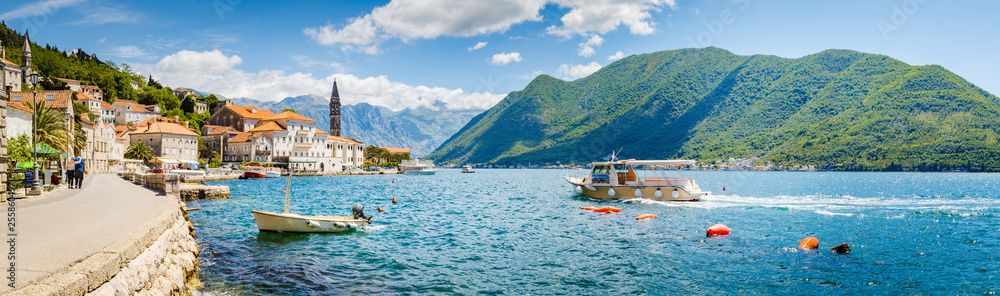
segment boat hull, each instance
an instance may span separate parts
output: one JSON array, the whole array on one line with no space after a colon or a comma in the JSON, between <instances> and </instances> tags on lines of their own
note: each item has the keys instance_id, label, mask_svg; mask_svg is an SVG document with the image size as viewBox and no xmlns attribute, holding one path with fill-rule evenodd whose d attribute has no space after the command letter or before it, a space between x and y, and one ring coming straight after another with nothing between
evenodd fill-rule
<instances>
[{"instance_id":1,"label":"boat hull","mask_svg":"<svg viewBox=\"0 0 1000 296\"><path fill-rule=\"evenodd\" d=\"M407 171L403 174L410 175L434 175L438 172L435 170L410 170L412 171Z\"/></svg>"},{"instance_id":2,"label":"boat hull","mask_svg":"<svg viewBox=\"0 0 1000 296\"><path fill-rule=\"evenodd\" d=\"M273 172L269 172L265 174L265 177L270 178L276 178L282 176L280 175L282 174Z\"/></svg>"},{"instance_id":3,"label":"boat hull","mask_svg":"<svg viewBox=\"0 0 1000 296\"><path fill-rule=\"evenodd\" d=\"M245 172L244 173L244 177L249 178L266 178L266 176L267 175L256 172L249 171Z\"/></svg>"},{"instance_id":4,"label":"boat hull","mask_svg":"<svg viewBox=\"0 0 1000 296\"><path fill-rule=\"evenodd\" d=\"M567 178L567 181L577 187L577 191L581 194L588 197L596 199L626 199L641 198L662 201L699 201L704 196L709 194L706 192L690 192L684 188L675 186L646 186L624 185L613 186L611 185L603 185L583 184ZM637 188L641 192L641 196L636 195ZM614 189L614 197L610 193L610 189ZM656 197L658 189L660 197ZM675 196L674 191L676 191L676 198Z\"/></svg>"},{"instance_id":5,"label":"boat hull","mask_svg":"<svg viewBox=\"0 0 1000 296\"><path fill-rule=\"evenodd\" d=\"M366 220L356 219L349 217L327 216L306 216L290 213L277 213L253 210L252 212L258 226L259 232L322 233L333 233L353 231L367 224Z\"/></svg>"}]
</instances>

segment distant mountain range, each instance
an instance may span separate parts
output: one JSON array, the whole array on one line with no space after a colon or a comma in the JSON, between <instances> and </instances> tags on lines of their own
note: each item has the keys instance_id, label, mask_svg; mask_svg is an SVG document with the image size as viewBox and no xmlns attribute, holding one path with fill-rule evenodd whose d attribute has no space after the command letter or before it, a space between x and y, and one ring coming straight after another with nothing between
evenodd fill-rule
<instances>
[{"instance_id":1,"label":"distant mountain range","mask_svg":"<svg viewBox=\"0 0 1000 296\"><path fill-rule=\"evenodd\" d=\"M642 159L681 158L708 161L757 156L763 163L812 165L844 170L943 170L1000 171L1000 99L938 65L912 66L887 56L844 50L829 50L795 59L764 55L741 56L718 48L672 50L631 56L617 61L582 79L565 81L541 74L522 90L513 92L495 106L479 115L427 157L441 164L529 164L584 163L602 159L613 151L621 151L620 157Z\"/></svg>"},{"instance_id":2,"label":"distant mountain range","mask_svg":"<svg viewBox=\"0 0 1000 296\"><path fill-rule=\"evenodd\" d=\"M418 157L423 156L431 152L474 117L485 110L478 109L456 110L443 109L435 110L429 108L407 109L395 112L385 107L360 103L355 105L342 105L342 136L357 139L368 145L388 147L410 148L413 156ZM304 95L295 97L289 97L277 102L262 101L246 98L233 98L232 102L240 106L255 106L277 112L289 108L307 117L317 120L317 128L329 133L329 98L313 95Z\"/></svg>"}]
</instances>

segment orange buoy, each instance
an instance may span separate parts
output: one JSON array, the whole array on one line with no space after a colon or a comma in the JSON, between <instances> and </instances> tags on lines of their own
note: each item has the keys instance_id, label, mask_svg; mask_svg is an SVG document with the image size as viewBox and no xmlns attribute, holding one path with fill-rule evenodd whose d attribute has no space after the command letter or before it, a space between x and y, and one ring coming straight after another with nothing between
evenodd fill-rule
<instances>
[{"instance_id":1,"label":"orange buoy","mask_svg":"<svg viewBox=\"0 0 1000 296\"><path fill-rule=\"evenodd\" d=\"M505 181L505 184L509 184L510 183Z\"/></svg>"},{"instance_id":2,"label":"orange buoy","mask_svg":"<svg viewBox=\"0 0 1000 296\"><path fill-rule=\"evenodd\" d=\"M850 248L849 244L845 243L843 243L830 248L828 249L839 254L846 254L850 253Z\"/></svg>"},{"instance_id":3,"label":"orange buoy","mask_svg":"<svg viewBox=\"0 0 1000 296\"><path fill-rule=\"evenodd\" d=\"M727 191L726 187L724 185L723 191Z\"/></svg>"},{"instance_id":4,"label":"orange buoy","mask_svg":"<svg viewBox=\"0 0 1000 296\"><path fill-rule=\"evenodd\" d=\"M393 178L392 183L395 183L395 180Z\"/></svg>"},{"instance_id":5,"label":"orange buoy","mask_svg":"<svg viewBox=\"0 0 1000 296\"><path fill-rule=\"evenodd\" d=\"M798 248L805 249L817 249L818 247L818 239L814 237L808 237L799 242Z\"/></svg>"},{"instance_id":6,"label":"orange buoy","mask_svg":"<svg viewBox=\"0 0 1000 296\"><path fill-rule=\"evenodd\" d=\"M392 203L397 203L397 200L395 196L394 196L392 200Z\"/></svg>"},{"instance_id":7,"label":"orange buoy","mask_svg":"<svg viewBox=\"0 0 1000 296\"><path fill-rule=\"evenodd\" d=\"M583 207L579 209L593 211L597 209L596 207L590 206L588 207Z\"/></svg>"},{"instance_id":8,"label":"orange buoy","mask_svg":"<svg viewBox=\"0 0 1000 296\"><path fill-rule=\"evenodd\" d=\"M378 207L377 208L378 212L383 212L383 210L380 206Z\"/></svg>"},{"instance_id":9,"label":"orange buoy","mask_svg":"<svg viewBox=\"0 0 1000 296\"><path fill-rule=\"evenodd\" d=\"M622 211L621 209L613 207L607 206L599 208L593 210L594 212L613 213L617 213Z\"/></svg>"},{"instance_id":10,"label":"orange buoy","mask_svg":"<svg viewBox=\"0 0 1000 296\"><path fill-rule=\"evenodd\" d=\"M707 229L706 234L707 237L711 237L730 234L731 230L732 229L723 224L715 224Z\"/></svg>"},{"instance_id":11,"label":"orange buoy","mask_svg":"<svg viewBox=\"0 0 1000 296\"><path fill-rule=\"evenodd\" d=\"M635 220L641 220L651 218L658 218L658 216L653 214L643 214L635 218Z\"/></svg>"}]
</instances>

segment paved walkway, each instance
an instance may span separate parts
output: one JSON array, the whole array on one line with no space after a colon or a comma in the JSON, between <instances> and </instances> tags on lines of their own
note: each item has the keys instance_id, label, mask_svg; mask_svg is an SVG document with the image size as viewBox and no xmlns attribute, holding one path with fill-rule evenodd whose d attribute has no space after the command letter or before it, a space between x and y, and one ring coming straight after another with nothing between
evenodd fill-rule
<instances>
[{"instance_id":1,"label":"paved walkway","mask_svg":"<svg viewBox=\"0 0 1000 296\"><path fill-rule=\"evenodd\" d=\"M106 246L120 239L163 211L176 206L176 202L160 193L132 183L112 174L87 175L82 189L69 189L64 186L40 196L16 200L16 286L22 287L48 276L63 268L67 268L97 252ZM6 285L10 281L5 279L0 293L12 291ZM9 260L5 259L4 269L9 268ZM10 275L4 271L4 277Z\"/></svg>"}]
</instances>

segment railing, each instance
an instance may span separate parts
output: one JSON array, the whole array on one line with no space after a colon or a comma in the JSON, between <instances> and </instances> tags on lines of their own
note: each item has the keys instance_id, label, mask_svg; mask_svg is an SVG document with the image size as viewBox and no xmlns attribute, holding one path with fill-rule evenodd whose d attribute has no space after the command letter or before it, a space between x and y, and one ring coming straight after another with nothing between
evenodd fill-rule
<instances>
[{"instance_id":1,"label":"railing","mask_svg":"<svg viewBox=\"0 0 1000 296\"><path fill-rule=\"evenodd\" d=\"M256 150L255 155L258 156L267 156L271 155L271 151L269 150Z\"/></svg>"}]
</instances>

